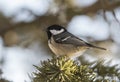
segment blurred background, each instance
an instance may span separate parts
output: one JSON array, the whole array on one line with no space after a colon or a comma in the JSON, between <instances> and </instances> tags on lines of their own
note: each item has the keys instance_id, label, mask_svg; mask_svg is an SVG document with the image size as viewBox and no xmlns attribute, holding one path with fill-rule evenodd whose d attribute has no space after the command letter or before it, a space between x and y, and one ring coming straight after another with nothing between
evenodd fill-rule
<instances>
[{"instance_id":1,"label":"blurred background","mask_svg":"<svg viewBox=\"0 0 120 82\"><path fill-rule=\"evenodd\" d=\"M45 31L44 30L49 26L54 24L58 24L63 26L67 28L69 30L68 31L84 40L91 43L108 49L108 51L103 51L99 50L91 49L86 52L85 52L83 56L89 61L93 61L99 59L112 60L112 64L119 64L120 62L120 8L120 0L0 0L0 79L3 78L10 81L15 82L30 82L30 78L29 75L36 69L32 66L40 64L40 61L47 60L47 59L52 57L53 54L48 47L47 42L47 36ZM0 82L4 82L6 80L0 80Z\"/></svg>"}]
</instances>

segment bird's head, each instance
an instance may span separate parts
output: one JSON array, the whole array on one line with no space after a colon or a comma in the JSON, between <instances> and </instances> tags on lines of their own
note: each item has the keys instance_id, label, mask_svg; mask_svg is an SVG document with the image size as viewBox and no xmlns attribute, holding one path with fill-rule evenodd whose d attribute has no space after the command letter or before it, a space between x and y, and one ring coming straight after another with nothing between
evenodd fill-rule
<instances>
[{"instance_id":1,"label":"bird's head","mask_svg":"<svg viewBox=\"0 0 120 82\"><path fill-rule=\"evenodd\" d=\"M52 35L57 35L62 33L66 31L67 30L63 27L59 25L52 25L48 27L46 31L48 36L48 38L49 40Z\"/></svg>"}]
</instances>

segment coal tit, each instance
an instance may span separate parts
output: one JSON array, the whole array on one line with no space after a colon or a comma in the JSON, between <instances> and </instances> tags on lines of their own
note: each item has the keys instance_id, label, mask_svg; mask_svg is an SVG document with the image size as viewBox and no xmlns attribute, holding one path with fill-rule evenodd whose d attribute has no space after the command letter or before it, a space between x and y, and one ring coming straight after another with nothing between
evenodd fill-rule
<instances>
[{"instance_id":1,"label":"coal tit","mask_svg":"<svg viewBox=\"0 0 120 82\"><path fill-rule=\"evenodd\" d=\"M104 48L98 47L88 43L77 37L69 32L63 27L59 25L52 25L50 26L46 29L46 30L48 38L48 45L49 47L55 55L60 56L65 55L71 58L72 57L77 57L83 54L87 49L91 48L95 48L103 50L107 50Z\"/></svg>"}]
</instances>

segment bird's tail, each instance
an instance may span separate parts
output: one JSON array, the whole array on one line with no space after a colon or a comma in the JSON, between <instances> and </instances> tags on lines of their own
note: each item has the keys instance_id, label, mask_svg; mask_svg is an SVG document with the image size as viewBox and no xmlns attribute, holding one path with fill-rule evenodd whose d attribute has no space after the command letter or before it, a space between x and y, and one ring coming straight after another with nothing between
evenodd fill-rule
<instances>
[{"instance_id":1,"label":"bird's tail","mask_svg":"<svg viewBox=\"0 0 120 82\"><path fill-rule=\"evenodd\" d=\"M94 48L100 49L102 50L106 50L108 49L104 48L92 45L92 44L87 43L88 46Z\"/></svg>"}]
</instances>

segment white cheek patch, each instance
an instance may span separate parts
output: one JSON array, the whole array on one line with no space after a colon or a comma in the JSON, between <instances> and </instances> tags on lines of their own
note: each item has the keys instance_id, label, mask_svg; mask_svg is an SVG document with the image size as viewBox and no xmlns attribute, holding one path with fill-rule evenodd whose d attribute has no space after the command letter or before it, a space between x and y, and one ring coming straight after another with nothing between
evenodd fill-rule
<instances>
[{"instance_id":1,"label":"white cheek patch","mask_svg":"<svg viewBox=\"0 0 120 82\"><path fill-rule=\"evenodd\" d=\"M54 35L60 34L60 33L64 32L64 29L60 29L62 30L50 30L50 32Z\"/></svg>"}]
</instances>

